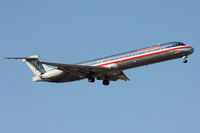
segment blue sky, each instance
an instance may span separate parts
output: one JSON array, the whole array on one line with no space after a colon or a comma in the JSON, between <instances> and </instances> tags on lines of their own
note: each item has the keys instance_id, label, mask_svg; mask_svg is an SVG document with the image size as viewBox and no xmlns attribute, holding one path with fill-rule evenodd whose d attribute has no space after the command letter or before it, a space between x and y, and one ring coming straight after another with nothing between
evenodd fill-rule
<instances>
[{"instance_id":1,"label":"blue sky","mask_svg":"<svg viewBox=\"0 0 200 133\"><path fill-rule=\"evenodd\" d=\"M175 133L179 132L186 133L191 132L196 133L200 133L200 102L199 91L200 57L199 53L200 47L200 20L199 16L200 10L198 0L170 0L166 1L156 0L143 1L145 0L103 0L99 1L93 0L84 0L86 1L75 0L71 1L61 0L54 1L50 0L20 0L16 1L12 0L0 1L0 56L29 56L37 54L44 60L54 62L65 63L69 64L136 49L161 43L172 41L181 41L195 48L195 53L189 57L189 63L183 64L181 59L129 70L125 72L132 81L127 83L123 81L114 82L108 87L103 86L99 80L94 84L90 84L85 80L78 82L60 84L42 83L36 83L32 82L33 73L20 61L16 61L0 60L1 66L0 72L1 74L0 101L0 132L5 133L27 133L44 132L53 133L57 132L84 133L122 133L126 132L149 133Z\"/></svg>"}]
</instances>

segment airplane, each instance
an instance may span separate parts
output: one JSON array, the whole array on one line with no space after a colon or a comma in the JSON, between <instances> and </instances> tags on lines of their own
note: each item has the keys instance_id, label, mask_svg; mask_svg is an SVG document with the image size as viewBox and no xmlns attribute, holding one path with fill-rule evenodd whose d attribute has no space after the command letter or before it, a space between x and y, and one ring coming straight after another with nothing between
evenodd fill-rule
<instances>
[{"instance_id":1,"label":"airplane","mask_svg":"<svg viewBox=\"0 0 200 133\"><path fill-rule=\"evenodd\" d=\"M168 43L160 44L140 49L119 54L92 60L75 64L64 64L48 62L44 62L40 59L38 55L27 57L5 57L2 59L22 59L23 62L25 62L35 75L32 80L35 82L39 82L39 81L59 83L67 82L76 81L84 79L88 79L88 82L94 83L96 79L97 80L102 80L103 85L109 86L110 81L115 81L119 80L129 81L129 78L125 75L123 71L129 69L151 64L165 61L180 58L184 58L183 62L187 64L187 57L194 52L194 48L188 46L181 42L170 42Z\"/></svg>"}]
</instances>

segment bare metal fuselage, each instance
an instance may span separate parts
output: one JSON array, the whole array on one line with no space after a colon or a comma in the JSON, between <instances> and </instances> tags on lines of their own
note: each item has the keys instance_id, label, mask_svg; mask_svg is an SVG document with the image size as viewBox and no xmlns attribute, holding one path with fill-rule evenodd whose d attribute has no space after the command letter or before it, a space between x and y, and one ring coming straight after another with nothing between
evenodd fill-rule
<instances>
[{"instance_id":1,"label":"bare metal fuselage","mask_svg":"<svg viewBox=\"0 0 200 133\"><path fill-rule=\"evenodd\" d=\"M184 45L178 45L179 42L172 42L174 43L169 43L161 45L158 45L146 48L128 52L120 54L102 58L90 61L79 63L76 65L91 66L99 66L108 68L112 68L113 70L120 71L138 67L151 64L169 60L185 57L193 53L194 49L192 47ZM32 80L38 81L57 82L67 82L79 80L86 78L81 75L81 73L76 71L70 70L68 72L60 70L54 69L44 74L39 77L34 77L36 78Z\"/></svg>"}]
</instances>

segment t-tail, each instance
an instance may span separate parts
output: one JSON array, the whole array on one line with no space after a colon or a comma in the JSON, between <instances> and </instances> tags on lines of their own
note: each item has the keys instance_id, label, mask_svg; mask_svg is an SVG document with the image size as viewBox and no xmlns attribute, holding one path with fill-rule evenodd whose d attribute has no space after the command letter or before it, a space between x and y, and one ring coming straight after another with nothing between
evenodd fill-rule
<instances>
[{"instance_id":1,"label":"t-tail","mask_svg":"<svg viewBox=\"0 0 200 133\"><path fill-rule=\"evenodd\" d=\"M35 77L33 77L33 81L42 81L39 76L53 69L47 66L47 65L39 63L41 62L41 60L38 55L33 55L35 56L25 57L6 57L3 59L23 59L21 60L27 64L27 65L35 75Z\"/></svg>"},{"instance_id":2,"label":"t-tail","mask_svg":"<svg viewBox=\"0 0 200 133\"><path fill-rule=\"evenodd\" d=\"M38 76L45 73L46 72L52 69L47 66L47 65L39 63L41 62L41 60L38 55L33 55L35 56L29 56L31 57L21 60L27 64L27 65L36 76Z\"/></svg>"}]
</instances>

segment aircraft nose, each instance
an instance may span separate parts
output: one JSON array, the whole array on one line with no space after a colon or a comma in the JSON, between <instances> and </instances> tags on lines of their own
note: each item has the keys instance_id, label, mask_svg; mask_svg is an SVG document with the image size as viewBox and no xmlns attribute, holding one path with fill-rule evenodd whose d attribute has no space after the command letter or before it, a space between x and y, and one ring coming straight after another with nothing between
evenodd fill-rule
<instances>
[{"instance_id":1,"label":"aircraft nose","mask_svg":"<svg viewBox=\"0 0 200 133\"><path fill-rule=\"evenodd\" d=\"M189 48L189 52L191 55L194 51L194 48L192 47Z\"/></svg>"}]
</instances>

